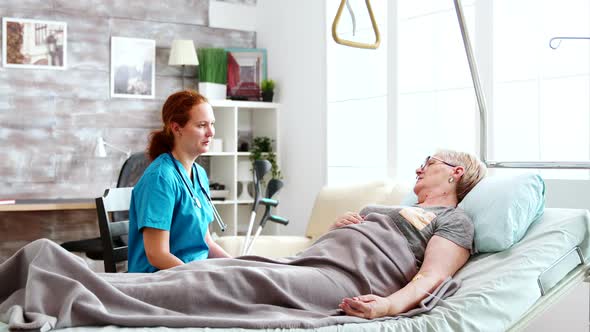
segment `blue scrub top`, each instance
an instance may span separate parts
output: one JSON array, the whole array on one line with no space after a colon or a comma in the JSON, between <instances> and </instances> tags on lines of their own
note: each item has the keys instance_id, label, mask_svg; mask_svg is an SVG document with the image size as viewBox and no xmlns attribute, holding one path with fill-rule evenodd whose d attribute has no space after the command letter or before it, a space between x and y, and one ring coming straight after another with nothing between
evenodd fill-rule
<instances>
[{"instance_id":1,"label":"blue scrub top","mask_svg":"<svg viewBox=\"0 0 590 332\"><path fill-rule=\"evenodd\" d=\"M209 193L209 182L205 170L200 166L196 164L197 175L194 167L192 181L181 163L166 152L154 160L148 167L134 188L132 194L129 215L128 272L154 272L158 270L149 263L144 246L142 228L147 227L170 231L170 252L185 263L208 258L209 248L205 240L209 224L213 219L213 211L199 184L199 179L203 188ZM199 200L200 208L193 199L193 194ZM192 194L184 183L191 187ZM178 171L175 167L174 162L178 167Z\"/></svg>"}]
</instances>

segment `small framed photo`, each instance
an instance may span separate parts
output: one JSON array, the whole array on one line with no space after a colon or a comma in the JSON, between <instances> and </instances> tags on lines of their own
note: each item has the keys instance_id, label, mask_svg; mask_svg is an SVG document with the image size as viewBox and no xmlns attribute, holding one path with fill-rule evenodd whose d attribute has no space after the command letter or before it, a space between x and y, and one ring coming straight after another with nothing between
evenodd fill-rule
<instances>
[{"instance_id":1,"label":"small framed photo","mask_svg":"<svg viewBox=\"0 0 590 332\"><path fill-rule=\"evenodd\" d=\"M110 84L111 90L111 97L120 98L136 98L153 99L155 96L155 40L121 37L111 37L111 80Z\"/></svg>"},{"instance_id":2,"label":"small framed photo","mask_svg":"<svg viewBox=\"0 0 590 332\"><path fill-rule=\"evenodd\" d=\"M14 18L5 17L2 21L2 50L3 66L10 68L39 68L65 70L67 61L67 24L64 22Z\"/></svg>"},{"instance_id":3,"label":"small framed photo","mask_svg":"<svg viewBox=\"0 0 590 332\"><path fill-rule=\"evenodd\" d=\"M241 100L260 100L260 90L261 82L267 78L267 49L230 48L226 49L228 65L227 72L227 94L230 99Z\"/></svg>"}]
</instances>

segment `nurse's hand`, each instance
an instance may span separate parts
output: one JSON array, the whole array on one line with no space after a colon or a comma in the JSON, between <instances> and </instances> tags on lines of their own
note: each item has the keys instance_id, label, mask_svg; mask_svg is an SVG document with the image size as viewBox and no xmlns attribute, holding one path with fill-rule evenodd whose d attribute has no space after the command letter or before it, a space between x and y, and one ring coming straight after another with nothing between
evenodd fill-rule
<instances>
[{"instance_id":1,"label":"nurse's hand","mask_svg":"<svg viewBox=\"0 0 590 332\"><path fill-rule=\"evenodd\" d=\"M206 235L205 240L209 247L209 254L208 258L232 258L232 256L228 253L218 244L214 241L209 231L208 231Z\"/></svg>"},{"instance_id":2,"label":"nurse's hand","mask_svg":"<svg viewBox=\"0 0 590 332\"><path fill-rule=\"evenodd\" d=\"M381 297L373 294L369 294L350 298L344 298L339 306L347 315L370 319L388 316L391 308L391 304L388 298Z\"/></svg>"},{"instance_id":3,"label":"nurse's hand","mask_svg":"<svg viewBox=\"0 0 590 332\"><path fill-rule=\"evenodd\" d=\"M345 226L349 225L358 224L362 223L364 220L364 216L359 215L358 213L352 212L347 212L347 213L337 218L335 222L330 228L330 229L334 229Z\"/></svg>"}]
</instances>

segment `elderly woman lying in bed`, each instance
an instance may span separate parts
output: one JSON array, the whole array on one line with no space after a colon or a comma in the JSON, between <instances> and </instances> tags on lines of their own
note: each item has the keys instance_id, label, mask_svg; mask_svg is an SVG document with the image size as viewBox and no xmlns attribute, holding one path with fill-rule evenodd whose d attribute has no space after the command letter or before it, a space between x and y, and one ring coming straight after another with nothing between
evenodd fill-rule
<instances>
[{"instance_id":1,"label":"elderly woman lying in bed","mask_svg":"<svg viewBox=\"0 0 590 332\"><path fill-rule=\"evenodd\" d=\"M113 324L127 326L162 326L243 327L248 328L313 327L359 321L363 319L402 314L415 307L432 291L443 297L450 293L443 286L468 260L474 237L473 226L468 216L455 206L486 174L485 166L471 154L449 151L442 151L430 157L416 170L417 180L414 189L419 203L411 207L366 206L360 213L349 213L338 219L330 231L321 237L309 248L295 256L276 260L256 256L198 261L152 274L94 274L81 260L47 240L39 240L28 245L0 266L0 320L9 321L13 328L30 328L48 324L52 327ZM423 312L428 309L412 309L410 313Z\"/></svg>"},{"instance_id":2,"label":"elderly woman lying in bed","mask_svg":"<svg viewBox=\"0 0 590 332\"><path fill-rule=\"evenodd\" d=\"M441 151L433 156L427 157L423 164L416 170L417 178L414 191L418 198L418 204L412 207L366 207L359 214L350 212L337 220L333 228L363 224L365 217L371 213L381 213L390 217L398 232L402 234L415 258L416 263L420 270L405 286L386 297L370 294L343 299L339 306L349 315L367 318L398 315L414 307L429 293L433 291L446 277L454 275L467 261L473 248L474 228L472 222L465 212L457 208L458 204L467 194L486 174L486 165L470 154L452 151Z\"/></svg>"}]
</instances>

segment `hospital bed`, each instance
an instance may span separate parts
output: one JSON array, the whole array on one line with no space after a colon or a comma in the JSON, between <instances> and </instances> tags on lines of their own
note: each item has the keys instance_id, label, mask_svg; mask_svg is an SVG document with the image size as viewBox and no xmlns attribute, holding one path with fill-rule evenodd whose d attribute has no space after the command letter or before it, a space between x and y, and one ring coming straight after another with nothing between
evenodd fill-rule
<instances>
[{"instance_id":1,"label":"hospital bed","mask_svg":"<svg viewBox=\"0 0 590 332\"><path fill-rule=\"evenodd\" d=\"M455 276L462 280L462 286L457 292L427 314L395 320L370 321L366 323L331 326L317 329L321 331L373 331L380 330L403 331L520 331L546 310L550 310L555 303L586 278L587 262L581 263L580 257L590 257L590 245L589 240L590 216L587 210L547 208L541 219L533 223L522 240L508 250L495 253L475 255ZM332 216L337 215L350 208L354 209L368 203L387 204L396 204L404 197L408 189L390 181L379 181L371 183L341 187L325 187L319 194L315 202L308 232L320 234L329 224L321 220L333 220ZM269 254L269 244L276 250L278 241L284 246L295 250L304 242L302 238L277 236L260 238L257 249L259 254ZM141 329L111 326L97 327L70 328L58 331L127 331ZM149 331L168 331L176 329L162 327L140 328ZM211 329L183 328L182 331L207 331ZM7 331L6 325L0 325L0 331ZM242 329L221 329L225 331L239 331Z\"/></svg>"},{"instance_id":2,"label":"hospital bed","mask_svg":"<svg viewBox=\"0 0 590 332\"><path fill-rule=\"evenodd\" d=\"M455 276L463 281L461 288L443 304L434 308L430 313L411 318L361 324L352 324L320 329L320 331L366 331L381 330L404 331L521 331L538 317L549 310L583 281L590 266L584 257L590 257L590 215L587 210L546 208L541 219L533 223L522 240L509 249L500 252L475 255ZM322 188L316 199L305 237L281 236L262 236L255 245L254 253L269 256L289 255L299 250L327 230L333 219L347 211L356 211L368 204L396 205L401 203L410 191L409 187L386 180L354 185ZM239 252L242 239L228 237L219 242L229 251Z\"/></svg>"}]
</instances>

